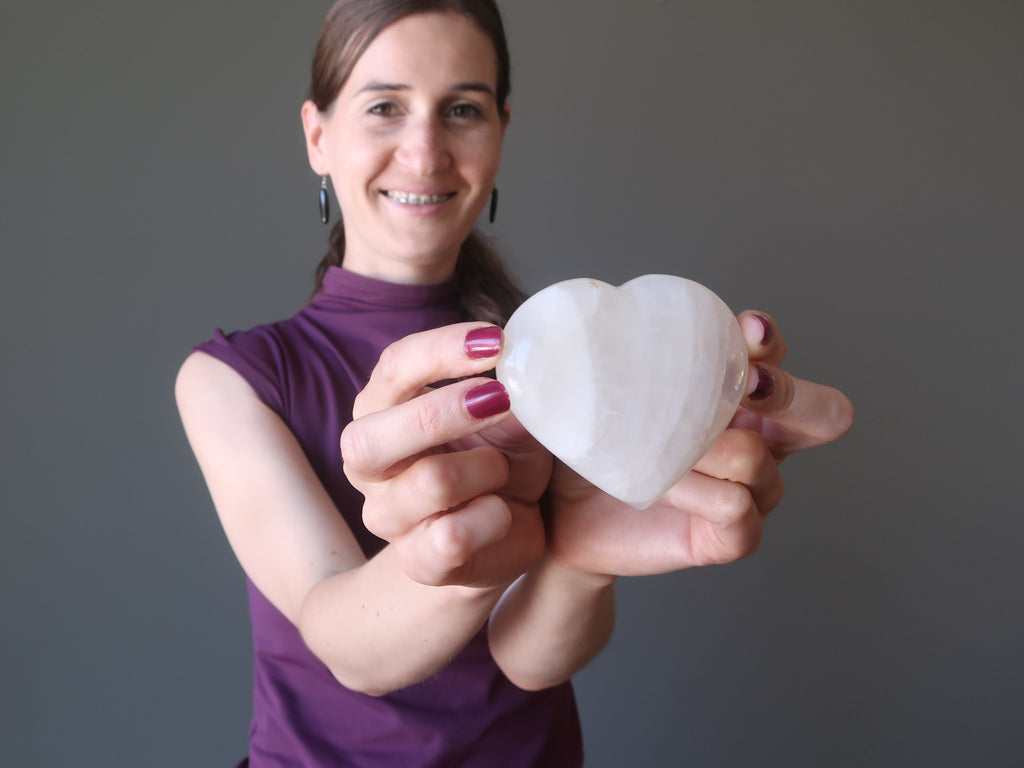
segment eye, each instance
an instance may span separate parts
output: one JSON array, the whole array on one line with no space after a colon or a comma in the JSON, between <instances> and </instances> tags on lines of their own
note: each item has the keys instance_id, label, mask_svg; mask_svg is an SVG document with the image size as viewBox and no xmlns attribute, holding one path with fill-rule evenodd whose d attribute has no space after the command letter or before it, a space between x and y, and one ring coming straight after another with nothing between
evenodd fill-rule
<instances>
[{"instance_id":1,"label":"eye","mask_svg":"<svg viewBox=\"0 0 1024 768\"><path fill-rule=\"evenodd\" d=\"M482 111L474 104L464 102L453 105L450 109L448 114L455 119L464 120L473 119L483 116Z\"/></svg>"},{"instance_id":2,"label":"eye","mask_svg":"<svg viewBox=\"0 0 1024 768\"><path fill-rule=\"evenodd\" d=\"M391 102L379 102L372 105L368 110L369 114L381 117L391 117L397 115L397 106Z\"/></svg>"}]
</instances>

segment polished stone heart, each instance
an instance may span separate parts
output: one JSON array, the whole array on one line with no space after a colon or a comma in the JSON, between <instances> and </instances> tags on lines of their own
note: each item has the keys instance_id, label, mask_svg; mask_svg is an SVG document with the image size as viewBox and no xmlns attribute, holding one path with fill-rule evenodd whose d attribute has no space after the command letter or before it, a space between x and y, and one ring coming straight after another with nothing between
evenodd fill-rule
<instances>
[{"instance_id":1,"label":"polished stone heart","mask_svg":"<svg viewBox=\"0 0 1024 768\"><path fill-rule=\"evenodd\" d=\"M739 326L728 306L709 289L685 278L647 274L617 288L593 279L575 279L553 285L532 296L513 315L505 328L504 347L496 373L509 392L512 410L524 427L558 458L597 487L636 508L646 508L691 469L728 425L744 392L748 356Z\"/></svg>"}]
</instances>

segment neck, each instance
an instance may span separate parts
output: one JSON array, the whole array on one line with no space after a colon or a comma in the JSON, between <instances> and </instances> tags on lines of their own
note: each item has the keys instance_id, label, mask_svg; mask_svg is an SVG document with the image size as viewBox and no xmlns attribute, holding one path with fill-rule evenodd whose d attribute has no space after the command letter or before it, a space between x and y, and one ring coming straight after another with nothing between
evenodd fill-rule
<instances>
[{"instance_id":1,"label":"neck","mask_svg":"<svg viewBox=\"0 0 1024 768\"><path fill-rule=\"evenodd\" d=\"M418 285L431 285L445 282L454 275L458 254L443 260L432 260L419 263L402 260L369 260L359 258L347 252L340 265L343 269L363 276L397 284Z\"/></svg>"}]
</instances>

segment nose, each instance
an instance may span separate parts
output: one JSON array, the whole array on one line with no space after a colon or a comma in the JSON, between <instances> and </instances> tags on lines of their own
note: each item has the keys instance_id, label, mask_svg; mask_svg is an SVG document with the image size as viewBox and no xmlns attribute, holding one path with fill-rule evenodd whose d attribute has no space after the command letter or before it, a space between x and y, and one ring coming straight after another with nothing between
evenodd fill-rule
<instances>
[{"instance_id":1,"label":"nose","mask_svg":"<svg viewBox=\"0 0 1024 768\"><path fill-rule=\"evenodd\" d=\"M450 138L438 120L432 117L425 117L408 123L403 133L400 144L396 151L396 157L400 162L421 177L428 177L448 168L452 160L449 142Z\"/></svg>"}]
</instances>

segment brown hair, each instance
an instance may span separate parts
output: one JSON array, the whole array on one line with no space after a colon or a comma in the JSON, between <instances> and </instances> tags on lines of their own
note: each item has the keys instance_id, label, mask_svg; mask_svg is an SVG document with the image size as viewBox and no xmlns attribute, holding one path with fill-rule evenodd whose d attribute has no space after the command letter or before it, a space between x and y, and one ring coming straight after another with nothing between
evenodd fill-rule
<instances>
[{"instance_id":1,"label":"brown hair","mask_svg":"<svg viewBox=\"0 0 1024 768\"><path fill-rule=\"evenodd\" d=\"M308 97L322 113L327 111L346 82L357 61L373 41L386 27L408 16L422 13L449 12L461 14L472 20L492 41L497 57L497 82L496 99L499 112L503 113L510 90L510 60L506 36L500 12L494 0L338 0L328 13L317 43L312 66L312 74ZM525 297L485 238L474 229L461 247L455 273L463 308L469 318L503 324ZM341 266L345 248L344 222L339 221L330 232L329 249L316 271L316 291L321 290L323 277L330 266Z\"/></svg>"}]
</instances>

